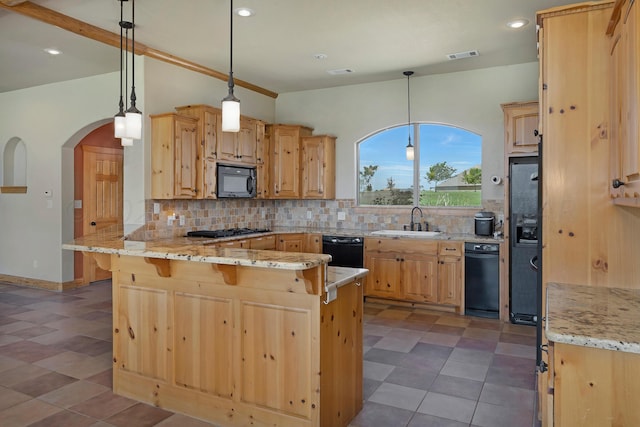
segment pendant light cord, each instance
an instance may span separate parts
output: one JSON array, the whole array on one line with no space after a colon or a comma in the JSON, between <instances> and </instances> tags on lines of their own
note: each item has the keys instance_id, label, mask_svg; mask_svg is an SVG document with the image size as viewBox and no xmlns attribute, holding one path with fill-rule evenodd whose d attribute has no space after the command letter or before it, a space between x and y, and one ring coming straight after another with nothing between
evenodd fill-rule
<instances>
[{"instance_id":1,"label":"pendant light cord","mask_svg":"<svg viewBox=\"0 0 640 427\"><path fill-rule=\"evenodd\" d=\"M131 104L131 109L136 110L135 79L135 0L132 0L132 31L131 29L132 35L132 56L131 54L132 60L132 81Z\"/></svg>"},{"instance_id":2,"label":"pendant light cord","mask_svg":"<svg viewBox=\"0 0 640 427\"><path fill-rule=\"evenodd\" d=\"M122 24L123 20L123 4L121 0L121 7L120 24L119 22L120 30L120 87L119 110L119 114L124 114L123 90L123 28Z\"/></svg>"},{"instance_id":3,"label":"pendant light cord","mask_svg":"<svg viewBox=\"0 0 640 427\"><path fill-rule=\"evenodd\" d=\"M233 75L233 0L230 0L230 58L230 67L228 85L230 95L233 95L234 82Z\"/></svg>"}]
</instances>

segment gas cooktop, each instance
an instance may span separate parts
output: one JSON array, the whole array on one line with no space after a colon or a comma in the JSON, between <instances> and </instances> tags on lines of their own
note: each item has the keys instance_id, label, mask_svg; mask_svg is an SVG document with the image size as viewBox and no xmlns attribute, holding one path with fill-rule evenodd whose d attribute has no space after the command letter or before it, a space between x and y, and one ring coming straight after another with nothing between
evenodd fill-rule
<instances>
[{"instance_id":1,"label":"gas cooktop","mask_svg":"<svg viewBox=\"0 0 640 427\"><path fill-rule=\"evenodd\" d=\"M244 235L248 234L263 233L272 231L268 229L237 228L232 229L218 230L205 230L193 231L187 232L187 237L219 238L226 237L230 237Z\"/></svg>"}]
</instances>

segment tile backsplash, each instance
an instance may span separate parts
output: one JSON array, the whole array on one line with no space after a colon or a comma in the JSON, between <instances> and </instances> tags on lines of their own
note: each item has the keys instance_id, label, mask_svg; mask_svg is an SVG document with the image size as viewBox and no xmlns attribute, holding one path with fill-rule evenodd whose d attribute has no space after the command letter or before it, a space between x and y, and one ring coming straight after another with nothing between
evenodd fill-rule
<instances>
[{"instance_id":1,"label":"tile backsplash","mask_svg":"<svg viewBox=\"0 0 640 427\"><path fill-rule=\"evenodd\" d=\"M134 239L149 240L182 236L188 231L207 229L244 228L301 227L321 229L337 229L369 231L384 229L402 229L403 225L410 222L411 206L401 207L373 206L356 206L355 200L292 200L226 199L219 200L147 200L145 208L145 226L130 235ZM422 222L427 221L430 229L453 233L474 233L474 214L481 208L422 208L423 212ZM483 209L497 214L503 214L503 200L483 200ZM169 225L166 217L176 214L176 219ZM159 205L159 213L154 213L154 203ZM183 217L184 225L181 225L180 217ZM418 220L419 214L413 219Z\"/></svg>"}]
</instances>

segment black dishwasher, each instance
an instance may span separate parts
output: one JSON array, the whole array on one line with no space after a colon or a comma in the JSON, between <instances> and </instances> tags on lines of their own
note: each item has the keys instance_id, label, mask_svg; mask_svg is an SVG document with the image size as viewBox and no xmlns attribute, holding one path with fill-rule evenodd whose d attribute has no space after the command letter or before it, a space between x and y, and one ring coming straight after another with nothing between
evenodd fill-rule
<instances>
[{"instance_id":1,"label":"black dishwasher","mask_svg":"<svg viewBox=\"0 0 640 427\"><path fill-rule=\"evenodd\" d=\"M335 266L361 268L363 267L363 255L364 243L362 237L353 237L339 236L323 235L322 250L323 254L328 254L332 256L332 261L328 264L331 266Z\"/></svg>"},{"instance_id":2,"label":"black dishwasher","mask_svg":"<svg viewBox=\"0 0 640 427\"><path fill-rule=\"evenodd\" d=\"M465 314L468 315L489 318L499 318L499 244L472 243L465 242Z\"/></svg>"}]
</instances>

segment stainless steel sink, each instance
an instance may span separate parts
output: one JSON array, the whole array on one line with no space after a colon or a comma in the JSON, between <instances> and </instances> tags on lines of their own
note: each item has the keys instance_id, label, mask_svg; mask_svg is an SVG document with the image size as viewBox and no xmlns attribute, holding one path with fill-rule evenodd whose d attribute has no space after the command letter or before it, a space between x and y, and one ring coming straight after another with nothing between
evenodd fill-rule
<instances>
[{"instance_id":1,"label":"stainless steel sink","mask_svg":"<svg viewBox=\"0 0 640 427\"><path fill-rule=\"evenodd\" d=\"M442 233L438 231L416 231L394 230L380 230L371 233L372 235L381 236L387 236L391 237L396 236L419 237L433 237L437 236Z\"/></svg>"}]
</instances>

